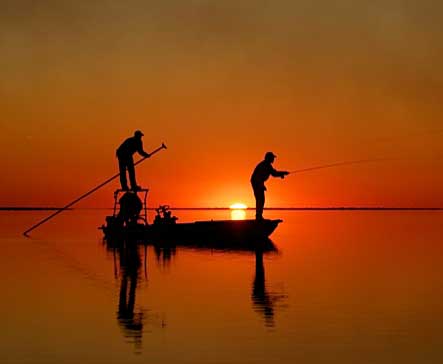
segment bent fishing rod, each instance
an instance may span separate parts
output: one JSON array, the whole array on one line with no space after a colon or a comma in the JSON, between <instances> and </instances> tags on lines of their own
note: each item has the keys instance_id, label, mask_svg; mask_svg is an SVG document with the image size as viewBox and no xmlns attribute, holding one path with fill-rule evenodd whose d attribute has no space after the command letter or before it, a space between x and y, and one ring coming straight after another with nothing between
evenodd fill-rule
<instances>
[{"instance_id":1,"label":"bent fishing rod","mask_svg":"<svg viewBox=\"0 0 443 364\"><path fill-rule=\"evenodd\" d=\"M117 173L100 184L82 195L73 201L69 203L52 214L42 220L36 224L32 226L23 233L24 236L29 237L29 233L36 228L48 221L54 217L72 206L81 200L90 195L110 182L116 178L119 177L120 173ZM163 142L162 145L148 154L150 155L137 161L134 165L135 166L141 163L146 159L150 157L158 152L163 149L167 149L166 145Z\"/></svg>"},{"instance_id":2,"label":"bent fishing rod","mask_svg":"<svg viewBox=\"0 0 443 364\"><path fill-rule=\"evenodd\" d=\"M330 168L340 166L355 164L359 164L366 163L384 161L389 160L385 158L377 158L379 159L374 159L356 160L340 162L335 163L316 166L307 168L290 171L289 170L289 174L301 173L316 170Z\"/></svg>"}]
</instances>

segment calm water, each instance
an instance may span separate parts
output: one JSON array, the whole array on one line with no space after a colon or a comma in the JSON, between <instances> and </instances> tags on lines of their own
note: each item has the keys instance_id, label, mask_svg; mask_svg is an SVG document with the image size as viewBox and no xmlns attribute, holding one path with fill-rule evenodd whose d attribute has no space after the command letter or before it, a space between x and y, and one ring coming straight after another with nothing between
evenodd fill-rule
<instances>
[{"instance_id":1,"label":"calm water","mask_svg":"<svg viewBox=\"0 0 443 364\"><path fill-rule=\"evenodd\" d=\"M21 238L20 232L48 214L44 212L0 213L0 275L2 291L0 303L0 363L319 363L443 363L443 212L267 212L268 217L283 218L284 222L271 237L279 251L261 256L252 252L233 252L189 249L178 247L174 250L156 250L151 246L127 253L106 247L97 228L104 220L105 211L71 211L61 215L35 232L32 239ZM181 221L212 218L229 218L229 212L176 212Z\"/></svg>"}]
</instances>

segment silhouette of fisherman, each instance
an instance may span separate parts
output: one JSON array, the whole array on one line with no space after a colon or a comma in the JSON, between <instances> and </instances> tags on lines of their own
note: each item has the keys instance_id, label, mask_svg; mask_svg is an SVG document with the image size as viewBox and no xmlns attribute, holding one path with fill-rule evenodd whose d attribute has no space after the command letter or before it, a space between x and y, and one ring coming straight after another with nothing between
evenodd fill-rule
<instances>
[{"instance_id":1,"label":"silhouette of fisherman","mask_svg":"<svg viewBox=\"0 0 443 364\"><path fill-rule=\"evenodd\" d=\"M283 178L290 173L286 171L278 171L273 168L272 164L277 156L271 152L267 152L265 155L264 160L259 163L255 168L251 177L251 183L256 201L256 220L263 220L263 212L265 201L265 193L266 189L265 185L265 181L267 181L270 176Z\"/></svg>"},{"instance_id":2,"label":"silhouette of fisherman","mask_svg":"<svg viewBox=\"0 0 443 364\"><path fill-rule=\"evenodd\" d=\"M118 159L120 175L120 181L122 190L127 191L129 190L127 182L126 173L126 169L128 172L132 191L137 191L142 188L136 184L135 171L133 158L133 154L136 152L147 159L151 155L143 150L142 137L145 135L139 130L134 132L134 136L126 139L119 147L116 152L116 155Z\"/></svg>"}]
</instances>

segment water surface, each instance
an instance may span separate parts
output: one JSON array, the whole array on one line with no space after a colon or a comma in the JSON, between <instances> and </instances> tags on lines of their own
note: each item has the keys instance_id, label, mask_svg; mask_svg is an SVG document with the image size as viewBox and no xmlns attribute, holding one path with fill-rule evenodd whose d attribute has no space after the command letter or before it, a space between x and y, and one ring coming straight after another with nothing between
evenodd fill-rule
<instances>
[{"instance_id":1,"label":"water surface","mask_svg":"<svg viewBox=\"0 0 443 364\"><path fill-rule=\"evenodd\" d=\"M106 211L76 210L64 213L34 232L31 239L23 238L20 233L48 213L42 212L0 212L0 272L2 292L0 303L0 363L7 363L264 363L443 363L443 212L422 212L271 211L266 216L285 220L271 237L279 251L267 253L184 248L162 249L140 246L129 251L108 247L102 240L101 231L96 228L103 223ZM214 218L229 218L228 211L177 211L180 221Z\"/></svg>"}]
</instances>

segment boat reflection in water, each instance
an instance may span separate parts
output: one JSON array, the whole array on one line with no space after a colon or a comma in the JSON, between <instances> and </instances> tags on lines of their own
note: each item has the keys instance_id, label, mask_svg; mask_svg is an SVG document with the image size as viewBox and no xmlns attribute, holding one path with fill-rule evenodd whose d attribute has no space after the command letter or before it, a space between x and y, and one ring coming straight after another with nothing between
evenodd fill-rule
<instances>
[{"instance_id":1,"label":"boat reflection in water","mask_svg":"<svg viewBox=\"0 0 443 364\"><path fill-rule=\"evenodd\" d=\"M147 317L146 311L142 308L136 309L136 294L137 288L142 277L142 266L144 266L144 279L147 280L147 247L132 241L125 241L115 242L105 241L107 249L113 253L114 257L114 273L117 280L120 276L120 288L118 298L118 309L116 313L118 323L124 335L128 342L134 344L134 352L140 354L142 347L142 338L146 321L152 326L164 328L166 325L163 319L159 319L159 315L151 314ZM142 260L141 250L145 252Z\"/></svg>"},{"instance_id":2,"label":"boat reflection in water","mask_svg":"<svg viewBox=\"0 0 443 364\"><path fill-rule=\"evenodd\" d=\"M251 294L253 309L263 315L265 326L274 327L274 319L275 303L287 296L274 294L267 291L265 282L264 255L268 254L277 253L277 248L270 239L263 239L259 241L250 241L239 244L238 241L221 240L204 242L200 240L193 243L188 240L183 241L177 240L154 241L114 240L108 238L104 240L108 250L114 252L115 266L115 275L120 277L120 286L117 319L125 337L130 342L134 344L136 353L140 353L142 348L142 338L146 322L157 327L166 328L165 319L160 319L158 315L150 313L152 317L146 318L147 310L136 309L136 292L143 274L142 269L146 280L148 276L147 256L151 246L158 264L167 266L176 256L176 251L182 249L205 250L222 252L226 254L245 252L255 254L255 273L253 281Z\"/></svg>"},{"instance_id":3,"label":"boat reflection in water","mask_svg":"<svg viewBox=\"0 0 443 364\"><path fill-rule=\"evenodd\" d=\"M176 246L161 246L157 244L153 245L155 256L158 264L162 266L169 266L170 263L172 259L176 254Z\"/></svg>"}]
</instances>

